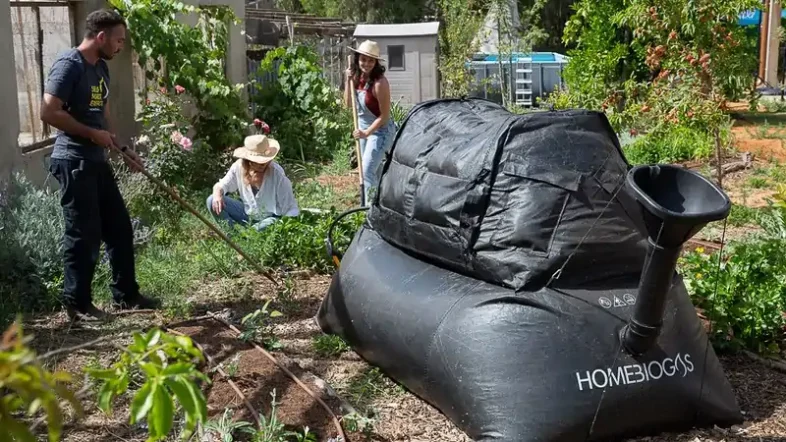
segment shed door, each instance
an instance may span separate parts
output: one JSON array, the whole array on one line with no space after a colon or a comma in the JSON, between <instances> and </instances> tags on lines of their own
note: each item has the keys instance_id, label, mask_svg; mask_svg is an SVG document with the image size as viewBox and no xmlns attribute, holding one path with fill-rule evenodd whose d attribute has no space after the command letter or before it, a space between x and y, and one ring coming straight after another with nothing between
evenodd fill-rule
<instances>
[{"instance_id":1,"label":"shed door","mask_svg":"<svg viewBox=\"0 0 786 442\"><path fill-rule=\"evenodd\" d=\"M425 101L435 99L437 98L437 89L436 84L437 78L435 57L435 53L420 53L420 59L421 63L420 70L420 89L421 93L420 100Z\"/></svg>"}]
</instances>

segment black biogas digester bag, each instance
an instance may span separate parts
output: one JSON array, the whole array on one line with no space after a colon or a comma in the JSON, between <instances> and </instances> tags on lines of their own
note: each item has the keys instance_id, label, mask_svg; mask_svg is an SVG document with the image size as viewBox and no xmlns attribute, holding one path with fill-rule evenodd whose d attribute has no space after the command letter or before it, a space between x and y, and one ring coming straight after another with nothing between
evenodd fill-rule
<instances>
[{"instance_id":1,"label":"black biogas digester bag","mask_svg":"<svg viewBox=\"0 0 786 442\"><path fill-rule=\"evenodd\" d=\"M576 109L515 115L498 105L479 99L442 99L415 105L402 125L383 167L379 188L366 221L347 250L317 317L323 330L345 338L361 356L449 417L459 427L476 441L542 442L604 440L707 425L730 425L743 421L736 400L675 267L682 244L709 222L727 217L730 204L725 194L698 174L671 165L630 167L604 114Z\"/></svg>"}]
</instances>

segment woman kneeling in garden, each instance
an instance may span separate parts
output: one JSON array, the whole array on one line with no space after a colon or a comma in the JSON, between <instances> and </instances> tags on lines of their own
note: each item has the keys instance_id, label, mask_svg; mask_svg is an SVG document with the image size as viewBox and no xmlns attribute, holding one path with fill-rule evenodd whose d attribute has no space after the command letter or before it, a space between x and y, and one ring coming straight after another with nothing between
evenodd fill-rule
<instances>
[{"instance_id":1,"label":"woman kneeling in garden","mask_svg":"<svg viewBox=\"0 0 786 442\"><path fill-rule=\"evenodd\" d=\"M207 206L217 218L227 220L232 227L235 223L250 225L259 231L270 225L283 216L299 216L299 208L293 192L291 181L287 178L283 169L277 162L273 161L280 149L279 143L263 135L253 135L246 138L243 146L234 150L234 157L239 158L230 168L225 176L214 185L212 195L207 198ZM242 202L224 195L235 191L239 193Z\"/></svg>"}]
</instances>

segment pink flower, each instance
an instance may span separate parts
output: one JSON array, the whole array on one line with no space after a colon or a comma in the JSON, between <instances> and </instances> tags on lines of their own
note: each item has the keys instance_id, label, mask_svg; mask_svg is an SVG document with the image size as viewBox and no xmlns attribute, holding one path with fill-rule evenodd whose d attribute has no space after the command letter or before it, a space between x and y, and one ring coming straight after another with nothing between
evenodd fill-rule
<instances>
[{"instance_id":1,"label":"pink flower","mask_svg":"<svg viewBox=\"0 0 786 442\"><path fill-rule=\"evenodd\" d=\"M253 121L254 126L258 129L258 133L260 130L265 134L269 134L270 132L270 128L268 124L258 118Z\"/></svg>"},{"instance_id":2,"label":"pink flower","mask_svg":"<svg viewBox=\"0 0 786 442\"><path fill-rule=\"evenodd\" d=\"M177 131L173 131L170 138L172 142L176 144L181 143L181 142L184 137L183 136L180 132L176 130Z\"/></svg>"},{"instance_id":3,"label":"pink flower","mask_svg":"<svg viewBox=\"0 0 786 442\"><path fill-rule=\"evenodd\" d=\"M191 151L192 149L192 144L193 146L192 140L185 136L180 140L180 144L183 149L187 151Z\"/></svg>"},{"instance_id":4,"label":"pink flower","mask_svg":"<svg viewBox=\"0 0 786 442\"><path fill-rule=\"evenodd\" d=\"M177 94L181 94L181 93L185 92L185 88L179 85L176 85L175 88L175 90Z\"/></svg>"},{"instance_id":5,"label":"pink flower","mask_svg":"<svg viewBox=\"0 0 786 442\"><path fill-rule=\"evenodd\" d=\"M160 92L164 94L168 93L167 92L167 91L166 87L162 87L164 86L160 87Z\"/></svg>"}]
</instances>

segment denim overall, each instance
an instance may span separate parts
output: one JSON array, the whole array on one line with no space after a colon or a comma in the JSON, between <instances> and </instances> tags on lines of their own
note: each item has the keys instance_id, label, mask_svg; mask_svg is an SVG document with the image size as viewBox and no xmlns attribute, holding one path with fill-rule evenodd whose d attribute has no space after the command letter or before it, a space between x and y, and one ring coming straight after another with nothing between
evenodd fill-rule
<instances>
[{"instance_id":1,"label":"denim overall","mask_svg":"<svg viewBox=\"0 0 786 442\"><path fill-rule=\"evenodd\" d=\"M394 138L396 131L395 123L391 116L386 124L379 128L371 135L364 139L360 139L360 147L362 159L361 163L362 167L365 195L364 207L368 205L371 198L370 191L377 186L382 161L385 153L389 148ZM377 118L368 108L365 103L365 99L371 86L367 83L362 90L356 90L357 97L356 101L358 109L358 123L359 129L364 130L371 126Z\"/></svg>"}]
</instances>

